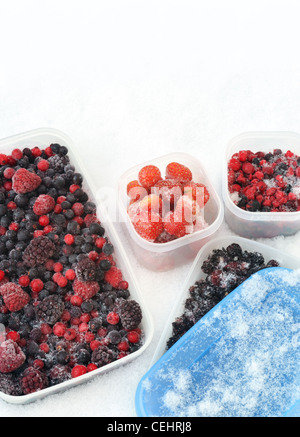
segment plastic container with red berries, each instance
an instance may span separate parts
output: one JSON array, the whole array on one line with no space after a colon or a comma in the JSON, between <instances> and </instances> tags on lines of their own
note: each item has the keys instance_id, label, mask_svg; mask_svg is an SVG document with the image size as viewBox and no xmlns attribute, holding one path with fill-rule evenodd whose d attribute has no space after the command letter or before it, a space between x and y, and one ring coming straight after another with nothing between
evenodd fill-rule
<instances>
[{"instance_id":1,"label":"plastic container with red berries","mask_svg":"<svg viewBox=\"0 0 300 437\"><path fill-rule=\"evenodd\" d=\"M280 235L292 235L300 230L300 135L292 132L249 132L238 135L229 142L226 148L224 157L222 186L225 215L225 219L232 230L242 237L251 238L270 238Z\"/></svg>"},{"instance_id":2,"label":"plastic container with red berries","mask_svg":"<svg viewBox=\"0 0 300 437\"><path fill-rule=\"evenodd\" d=\"M192 265L172 309L158 343L151 362L150 368L196 323L226 297L228 291L244 282L255 271L271 267L282 267L295 270L300 268L300 259L261 243L241 237L233 236L226 236L213 239L201 248ZM228 260L223 256L231 250L231 258L235 260L226 266ZM210 267L214 255L218 264L217 270ZM245 256L253 261L254 270L245 260ZM222 288L225 292L224 296L218 295L217 300L215 291L223 293ZM242 255L232 252L240 248ZM215 278L221 278L223 283L216 282ZM211 288L215 283L218 287ZM204 286L201 292L201 287Z\"/></svg>"},{"instance_id":3,"label":"plastic container with red berries","mask_svg":"<svg viewBox=\"0 0 300 437\"><path fill-rule=\"evenodd\" d=\"M132 249L143 266L154 271L167 271L191 261L195 256L201 247L215 235L223 220L223 205L201 163L191 155L184 153L171 153L133 167L125 172L119 180L119 203L120 217L127 230ZM148 215L148 205L155 208L151 212L151 229L144 227L142 217ZM184 226L176 214L184 210L191 214ZM136 199L128 195L130 187L137 195ZM200 196L195 202L193 195L199 192ZM194 220L194 213L200 219ZM169 209L164 210L166 203Z\"/></svg>"},{"instance_id":4,"label":"plastic container with red berries","mask_svg":"<svg viewBox=\"0 0 300 437\"><path fill-rule=\"evenodd\" d=\"M0 340L0 398L10 403L23 404L88 381L95 376L119 367L140 356L150 344L153 334L152 319L146 307L125 250L120 241L117 231L96 197L96 188L70 138L58 130L45 128L31 131L1 140L0 145L0 157L4 184L1 190L1 265L8 268L0 272L1 333ZM56 195L64 191L59 187L67 187L66 196ZM69 158L68 167L64 164L66 152ZM44 176L50 166L54 170ZM9 202L8 195L13 197L13 201ZM123 310L122 315L114 307ZM22 210L24 200L27 206ZM105 253L105 246L110 250ZM5 248L3 237L7 243Z\"/></svg>"}]
</instances>

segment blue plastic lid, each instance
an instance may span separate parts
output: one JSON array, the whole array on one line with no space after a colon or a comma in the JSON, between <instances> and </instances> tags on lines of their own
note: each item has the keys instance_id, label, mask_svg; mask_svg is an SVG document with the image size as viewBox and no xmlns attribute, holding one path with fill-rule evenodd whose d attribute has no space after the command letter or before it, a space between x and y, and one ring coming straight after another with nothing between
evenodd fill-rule
<instances>
[{"instance_id":1,"label":"blue plastic lid","mask_svg":"<svg viewBox=\"0 0 300 437\"><path fill-rule=\"evenodd\" d=\"M271 268L258 271L233 291L209 312L160 358L141 380L136 391L136 412L139 417L190 417L194 416L223 417L266 417L299 416L300 402L300 272L282 268Z\"/></svg>"}]
</instances>

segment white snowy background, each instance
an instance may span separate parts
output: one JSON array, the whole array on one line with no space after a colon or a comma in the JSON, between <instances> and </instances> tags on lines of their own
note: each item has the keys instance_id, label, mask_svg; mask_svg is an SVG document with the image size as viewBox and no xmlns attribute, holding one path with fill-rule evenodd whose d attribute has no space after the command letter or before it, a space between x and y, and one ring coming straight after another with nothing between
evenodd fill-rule
<instances>
[{"instance_id":1,"label":"white snowy background","mask_svg":"<svg viewBox=\"0 0 300 437\"><path fill-rule=\"evenodd\" d=\"M152 158L175 151L189 152L200 160L221 195L222 150L230 139L241 132L255 130L286 130L300 132L300 33L298 0L197 0L71 0L43 0L9 1L0 0L0 138L41 127L52 127L62 130L72 138L83 161L98 187L116 187L119 176L128 168ZM154 320L155 332L152 344L136 361L70 390L24 406L11 405L0 400L0 416L135 416L134 396L139 381L147 370L162 330L189 269L188 265L171 272L156 273L145 270L127 247L125 235L121 234L145 300ZM293 236L262 241L293 255L299 254L300 233ZM224 222L218 235L232 234Z\"/></svg>"}]
</instances>

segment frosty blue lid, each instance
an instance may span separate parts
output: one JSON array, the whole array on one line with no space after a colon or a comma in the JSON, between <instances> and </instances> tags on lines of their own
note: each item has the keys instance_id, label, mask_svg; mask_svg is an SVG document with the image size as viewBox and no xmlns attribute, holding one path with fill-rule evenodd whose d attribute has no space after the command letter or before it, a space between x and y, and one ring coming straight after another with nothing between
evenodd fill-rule
<instances>
[{"instance_id":1,"label":"frosty blue lid","mask_svg":"<svg viewBox=\"0 0 300 437\"><path fill-rule=\"evenodd\" d=\"M262 417L299 416L300 400L300 272L278 267L261 270L253 275L232 292L212 309L160 358L141 380L136 391L136 412L139 417L190 417L194 416L223 417Z\"/></svg>"}]
</instances>

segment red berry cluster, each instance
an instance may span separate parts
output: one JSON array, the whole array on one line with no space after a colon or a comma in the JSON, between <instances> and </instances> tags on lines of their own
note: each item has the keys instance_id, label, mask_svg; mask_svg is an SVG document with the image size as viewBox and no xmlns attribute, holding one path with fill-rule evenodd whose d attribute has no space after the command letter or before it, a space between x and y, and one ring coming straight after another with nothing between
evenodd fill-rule
<instances>
[{"instance_id":1,"label":"red berry cluster","mask_svg":"<svg viewBox=\"0 0 300 437\"><path fill-rule=\"evenodd\" d=\"M203 217L203 209L208 201L210 196L206 186L204 184L193 181L193 175L190 169L184 165L176 162L171 162L166 166L165 173L165 177L163 177L159 168L154 165L149 165L142 167L138 174L138 179L130 182L127 186L127 194L129 198L128 214L133 225L136 231L140 236L148 241L158 243L168 242L200 230L204 229L207 225Z\"/></svg>"},{"instance_id":2,"label":"red berry cluster","mask_svg":"<svg viewBox=\"0 0 300 437\"><path fill-rule=\"evenodd\" d=\"M240 208L247 211L254 212L258 211L265 212L292 212L300 210L300 157L289 150L285 153L280 149L275 149L271 152L265 153L260 151L255 153L250 150L242 150L234 154L228 162L228 188L232 201Z\"/></svg>"}]
</instances>

